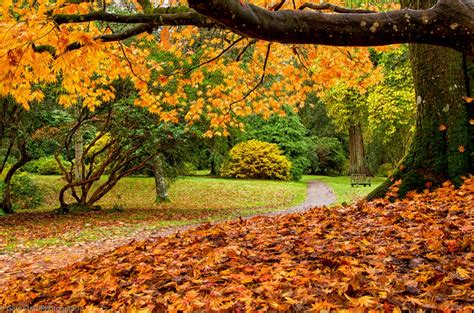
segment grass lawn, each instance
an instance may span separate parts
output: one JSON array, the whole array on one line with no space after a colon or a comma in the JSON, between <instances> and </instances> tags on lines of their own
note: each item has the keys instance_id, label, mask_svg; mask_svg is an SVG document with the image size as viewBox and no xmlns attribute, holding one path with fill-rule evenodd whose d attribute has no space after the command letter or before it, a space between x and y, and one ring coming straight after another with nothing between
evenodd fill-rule
<instances>
[{"instance_id":1,"label":"grass lawn","mask_svg":"<svg viewBox=\"0 0 474 313\"><path fill-rule=\"evenodd\" d=\"M103 210L86 212L74 212L69 215L58 215L52 212L58 205L57 194L62 185L60 176L31 176L39 184L44 194L44 204L35 211L18 211L21 213L10 216L0 216L0 251L27 250L31 248L54 245L70 245L74 243L92 241L107 237L123 236L139 230L150 230L209 221L214 221L285 209L302 202L306 194L306 182L286 182L255 180L239 180L199 177L187 177L178 179L171 187L169 192L172 202L159 204L154 203L155 195L153 178L143 177L125 177L104 199L97 203L102 206Z\"/></svg>"},{"instance_id":2,"label":"grass lawn","mask_svg":"<svg viewBox=\"0 0 474 313\"><path fill-rule=\"evenodd\" d=\"M333 191L337 198L337 203L341 204L345 202L350 203L364 197L386 180L388 178L382 177L373 177L371 180L372 183L370 187L368 186L365 187L361 186L351 187L350 182L350 176L342 176L332 177L328 176L308 175L304 175L302 179L305 182L313 180L318 180L323 182L327 184Z\"/></svg>"}]
</instances>

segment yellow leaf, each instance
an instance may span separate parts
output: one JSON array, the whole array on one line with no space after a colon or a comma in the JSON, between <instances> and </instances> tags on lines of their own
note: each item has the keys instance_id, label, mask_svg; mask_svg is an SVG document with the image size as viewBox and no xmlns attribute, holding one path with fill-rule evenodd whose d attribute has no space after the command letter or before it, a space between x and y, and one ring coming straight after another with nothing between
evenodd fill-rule
<instances>
[{"instance_id":1,"label":"yellow leaf","mask_svg":"<svg viewBox=\"0 0 474 313\"><path fill-rule=\"evenodd\" d=\"M467 270L460 267L459 266L456 270L457 275L461 277L462 278L466 278L470 277L470 272Z\"/></svg>"},{"instance_id":2,"label":"yellow leaf","mask_svg":"<svg viewBox=\"0 0 474 313\"><path fill-rule=\"evenodd\" d=\"M350 297L346 294L344 294L347 299L354 305L358 307L368 307L372 305L374 303L373 298L374 297L368 296L364 296L357 298L352 298Z\"/></svg>"}]
</instances>

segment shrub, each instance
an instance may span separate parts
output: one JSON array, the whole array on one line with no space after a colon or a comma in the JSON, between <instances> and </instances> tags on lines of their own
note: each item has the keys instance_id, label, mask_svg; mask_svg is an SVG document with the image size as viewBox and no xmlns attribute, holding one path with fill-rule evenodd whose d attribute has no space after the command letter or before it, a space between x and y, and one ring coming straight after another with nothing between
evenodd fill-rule
<instances>
[{"instance_id":1,"label":"shrub","mask_svg":"<svg viewBox=\"0 0 474 313\"><path fill-rule=\"evenodd\" d=\"M286 116L279 116L273 115L266 119L259 116L252 116L247 119L246 124L246 132L242 134L243 140L249 140L253 139L266 142L275 143L282 150L284 155L291 161L291 179L297 181L301 179L302 175L311 164L310 158L314 158L314 154L312 150L312 143L311 138L307 136L308 131L301 121L297 114L288 108L286 111Z\"/></svg>"},{"instance_id":2,"label":"shrub","mask_svg":"<svg viewBox=\"0 0 474 313\"><path fill-rule=\"evenodd\" d=\"M268 143L255 140L250 140L238 144L231 149L230 154L230 158L223 165L220 175L225 177L242 178L273 179L282 180L289 180L291 177L291 163L286 156L282 155L281 151L276 144Z\"/></svg>"},{"instance_id":3,"label":"shrub","mask_svg":"<svg viewBox=\"0 0 474 313\"><path fill-rule=\"evenodd\" d=\"M344 165L345 158L343 148L341 143L337 138L327 137L317 138L319 137L313 137L317 158L313 158L316 164L312 164L311 169L311 174L334 175L341 175Z\"/></svg>"},{"instance_id":4,"label":"shrub","mask_svg":"<svg viewBox=\"0 0 474 313\"><path fill-rule=\"evenodd\" d=\"M43 202L43 197L38 186L25 172L21 172L21 173L14 175L11 182L12 186L12 201L14 210L23 209L33 209L39 206ZM0 196L3 197L4 184L0 181Z\"/></svg>"},{"instance_id":5,"label":"shrub","mask_svg":"<svg viewBox=\"0 0 474 313\"><path fill-rule=\"evenodd\" d=\"M62 173L58 164L54 156L49 156L34 160L28 163L24 166L25 170L30 173L34 173L42 175L61 175ZM69 162L64 162L62 163L66 165L64 166L69 166L69 164L65 164Z\"/></svg>"},{"instance_id":6,"label":"shrub","mask_svg":"<svg viewBox=\"0 0 474 313\"><path fill-rule=\"evenodd\" d=\"M377 171L377 173L379 176L388 177L391 175L394 168L394 166L390 163L385 163L381 165L380 165Z\"/></svg>"}]
</instances>

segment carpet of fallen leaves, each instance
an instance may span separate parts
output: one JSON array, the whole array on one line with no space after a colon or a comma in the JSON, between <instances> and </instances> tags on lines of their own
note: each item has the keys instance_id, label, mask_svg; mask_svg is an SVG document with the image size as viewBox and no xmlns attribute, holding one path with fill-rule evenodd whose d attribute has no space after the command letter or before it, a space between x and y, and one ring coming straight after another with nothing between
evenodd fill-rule
<instances>
[{"instance_id":1,"label":"carpet of fallen leaves","mask_svg":"<svg viewBox=\"0 0 474 313\"><path fill-rule=\"evenodd\" d=\"M333 309L372 309L389 311L410 310L455 310L469 312L474 308L474 256L473 252L474 208L474 178L468 178L459 190L447 183L434 192L410 193L406 199L392 203L382 199L371 202L362 202L349 206L313 209L309 213L238 220L212 225L204 225L192 230L166 237L134 242L106 254L77 263L60 270L10 281L0 292L0 305L68 305L94 309L113 310L140 308L158 311L293 311Z\"/></svg>"}]
</instances>

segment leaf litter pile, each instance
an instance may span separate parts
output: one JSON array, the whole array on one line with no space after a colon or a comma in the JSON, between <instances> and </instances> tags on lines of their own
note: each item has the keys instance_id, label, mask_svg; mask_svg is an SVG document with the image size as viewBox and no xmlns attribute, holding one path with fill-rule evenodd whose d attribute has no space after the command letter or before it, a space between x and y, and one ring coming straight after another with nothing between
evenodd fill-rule
<instances>
[{"instance_id":1,"label":"leaf litter pile","mask_svg":"<svg viewBox=\"0 0 474 313\"><path fill-rule=\"evenodd\" d=\"M389 311L410 310L455 310L469 312L474 308L474 263L473 244L474 178L468 178L459 190L447 183L433 192L411 193L403 200L391 203L383 199L335 208L316 208L305 214L292 214L275 217L258 217L248 220L236 220L213 225L204 225L192 230L166 237L131 243L106 254L61 269L10 281L0 295L0 305L54 305L83 307L91 311L141 308L145 311L266 311L294 311L367 308Z\"/></svg>"}]
</instances>

